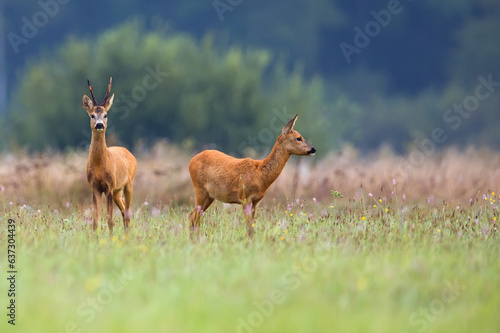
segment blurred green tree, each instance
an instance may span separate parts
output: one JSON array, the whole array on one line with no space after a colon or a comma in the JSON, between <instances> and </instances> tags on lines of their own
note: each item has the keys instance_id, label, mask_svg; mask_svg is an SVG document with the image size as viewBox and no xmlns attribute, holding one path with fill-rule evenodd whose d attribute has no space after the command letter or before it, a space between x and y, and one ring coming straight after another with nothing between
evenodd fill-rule
<instances>
[{"instance_id":1,"label":"blurred green tree","mask_svg":"<svg viewBox=\"0 0 500 333\"><path fill-rule=\"evenodd\" d=\"M245 49L235 46L222 48L214 46L214 34L208 34L199 42L186 34L144 30L140 21L131 21L116 28L104 32L93 39L70 38L54 51L46 51L38 58L31 60L21 75L9 111L9 121L17 126L9 129L12 142L37 150L48 148L86 147L90 140L88 117L81 107L81 96L89 93L85 79L90 77L97 100L101 99L106 89L109 76L113 77L114 104L109 116L108 138L118 140L130 147L139 142L148 144L164 136L175 143L192 142L199 148L213 145L229 153L244 154L247 148L252 148L260 154L267 148L271 148L285 122L298 112L301 116L297 125L311 143L324 152L334 147L344 136L348 136L349 124L325 121L337 117L353 124L357 110L354 104L339 96L328 96L321 78L305 79L299 65L290 73L285 68L284 60L274 58L270 51Z\"/></svg>"}]
</instances>

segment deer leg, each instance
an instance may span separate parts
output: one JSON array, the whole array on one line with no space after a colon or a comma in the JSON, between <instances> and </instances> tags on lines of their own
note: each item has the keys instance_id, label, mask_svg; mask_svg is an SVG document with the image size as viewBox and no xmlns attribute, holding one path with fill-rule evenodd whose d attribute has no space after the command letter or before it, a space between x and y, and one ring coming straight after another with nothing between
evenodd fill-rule
<instances>
[{"instance_id":1,"label":"deer leg","mask_svg":"<svg viewBox=\"0 0 500 333\"><path fill-rule=\"evenodd\" d=\"M112 193L108 193L106 199L107 197L107 211L108 227L110 236L112 235L113 229L113 195Z\"/></svg>"},{"instance_id":2,"label":"deer leg","mask_svg":"<svg viewBox=\"0 0 500 333\"><path fill-rule=\"evenodd\" d=\"M255 208L255 206L250 202L244 202L242 205L243 212L245 216L246 220L248 237L249 235L250 239L253 236L254 232L253 219Z\"/></svg>"},{"instance_id":3,"label":"deer leg","mask_svg":"<svg viewBox=\"0 0 500 333\"><path fill-rule=\"evenodd\" d=\"M195 191L195 208L191 211L189 215L190 225L190 234L193 234L197 229L199 220L201 215L212 203L215 200L209 196L208 192L201 190Z\"/></svg>"},{"instance_id":4,"label":"deer leg","mask_svg":"<svg viewBox=\"0 0 500 333\"><path fill-rule=\"evenodd\" d=\"M94 214L93 225L92 224L93 231L96 231L98 226L99 219L99 215L101 203L101 194L97 192L94 191L93 194Z\"/></svg>"},{"instance_id":5,"label":"deer leg","mask_svg":"<svg viewBox=\"0 0 500 333\"><path fill-rule=\"evenodd\" d=\"M131 213L131 209L130 209L133 191L133 182L131 181L124 187L125 207L124 224L126 224L125 229L128 230L130 223Z\"/></svg>"},{"instance_id":6,"label":"deer leg","mask_svg":"<svg viewBox=\"0 0 500 333\"><path fill-rule=\"evenodd\" d=\"M253 200L252 203L252 219L256 218L255 217L256 208L261 199L257 199L259 200Z\"/></svg>"},{"instance_id":7,"label":"deer leg","mask_svg":"<svg viewBox=\"0 0 500 333\"><path fill-rule=\"evenodd\" d=\"M124 223L124 228L126 232L128 228L127 220L126 222L126 216L125 203L123 199L123 190L121 190L114 193L113 194L113 199L115 203L121 211Z\"/></svg>"},{"instance_id":8,"label":"deer leg","mask_svg":"<svg viewBox=\"0 0 500 333\"><path fill-rule=\"evenodd\" d=\"M202 207L202 211L205 212L213 202L214 200L214 198L210 197L208 197L205 201Z\"/></svg>"}]
</instances>

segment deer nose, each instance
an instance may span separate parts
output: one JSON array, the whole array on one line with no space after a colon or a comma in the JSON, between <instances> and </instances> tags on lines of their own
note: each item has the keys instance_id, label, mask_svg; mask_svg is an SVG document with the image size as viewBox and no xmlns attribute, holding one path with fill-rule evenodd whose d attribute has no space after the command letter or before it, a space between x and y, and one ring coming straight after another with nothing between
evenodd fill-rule
<instances>
[{"instance_id":1,"label":"deer nose","mask_svg":"<svg viewBox=\"0 0 500 333\"><path fill-rule=\"evenodd\" d=\"M313 146L310 151L307 152L308 155L312 155L315 154L316 150Z\"/></svg>"},{"instance_id":2,"label":"deer nose","mask_svg":"<svg viewBox=\"0 0 500 333\"><path fill-rule=\"evenodd\" d=\"M104 124L102 123L98 123L95 125L95 129L98 130L103 130L104 128Z\"/></svg>"}]
</instances>

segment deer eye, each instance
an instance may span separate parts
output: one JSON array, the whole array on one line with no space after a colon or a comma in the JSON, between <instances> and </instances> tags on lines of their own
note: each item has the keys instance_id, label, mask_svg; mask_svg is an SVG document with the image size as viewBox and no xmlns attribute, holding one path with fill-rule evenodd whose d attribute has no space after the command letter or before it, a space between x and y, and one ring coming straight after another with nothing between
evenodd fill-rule
<instances>
[{"instance_id":1,"label":"deer eye","mask_svg":"<svg viewBox=\"0 0 500 333\"><path fill-rule=\"evenodd\" d=\"M107 115L104 115L104 118L107 118Z\"/></svg>"},{"instance_id":2,"label":"deer eye","mask_svg":"<svg viewBox=\"0 0 500 333\"><path fill-rule=\"evenodd\" d=\"M299 137L295 139L300 142L303 140L301 139L303 138Z\"/></svg>"},{"instance_id":3,"label":"deer eye","mask_svg":"<svg viewBox=\"0 0 500 333\"><path fill-rule=\"evenodd\" d=\"M94 119L95 117L94 113L93 115L92 113L91 118Z\"/></svg>"}]
</instances>

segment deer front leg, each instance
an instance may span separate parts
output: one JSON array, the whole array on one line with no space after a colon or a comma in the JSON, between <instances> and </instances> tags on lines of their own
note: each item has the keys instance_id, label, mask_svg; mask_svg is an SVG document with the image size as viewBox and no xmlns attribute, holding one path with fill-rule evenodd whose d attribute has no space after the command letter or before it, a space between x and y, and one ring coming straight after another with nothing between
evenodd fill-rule
<instances>
[{"instance_id":1,"label":"deer front leg","mask_svg":"<svg viewBox=\"0 0 500 333\"><path fill-rule=\"evenodd\" d=\"M93 230L94 231L96 231L98 226L99 219L99 215L101 203L101 194L94 191L93 194L94 213L93 226L92 224Z\"/></svg>"},{"instance_id":2,"label":"deer front leg","mask_svg":"<svg viewBox=\"0 0 500 333\"><path fill-rule=\"evenodd\" d=\"M110 236L112 235L113 229L113 197L112 193L108 193L107 196L107 211L108 227Z\"/></svg>"}]
</instances>

